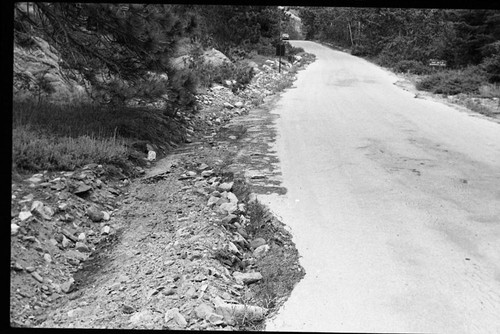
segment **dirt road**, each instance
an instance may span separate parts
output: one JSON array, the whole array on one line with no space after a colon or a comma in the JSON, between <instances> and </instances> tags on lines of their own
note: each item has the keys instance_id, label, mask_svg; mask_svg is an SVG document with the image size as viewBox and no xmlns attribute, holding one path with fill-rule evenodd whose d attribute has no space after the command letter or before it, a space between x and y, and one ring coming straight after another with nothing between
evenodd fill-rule
<instances>
[{"instance_id":1,"label":"dirt road","mask_svg":"<svg viewBox=\"0 0 500 334\"><path fill-rule=\"evenodd\" d=\"M292 42L317 55L317 61L299 74L295 85L283 95L275 110L279 117L276 124L278 137L275 147L281 166L283 184L288 190L286 195L261 195L261 199L291 227L306 275L277 316L266 325L268 330L392 332L500 333L500 125L435 102L419 98L395 86L396 76L366 61L310 42Z\"/></svg>"}]
</instances>

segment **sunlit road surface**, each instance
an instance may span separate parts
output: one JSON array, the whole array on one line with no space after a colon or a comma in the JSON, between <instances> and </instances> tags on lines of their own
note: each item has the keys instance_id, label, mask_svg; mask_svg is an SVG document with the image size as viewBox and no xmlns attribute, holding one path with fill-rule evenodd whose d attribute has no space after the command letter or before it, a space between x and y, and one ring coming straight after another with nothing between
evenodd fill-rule
<instances>
[{"instance_id":1,"label":"sunlit road surface","mask_svg":"<svg viewBox=\"0 0 500 334\"><path fill-rule=\"evenodd\" d=\"M417 98L394 85L395 76L366 61L312 42L292 41L294 45L316 54L318 60L299 73L293 88L284 93L274 112L280 115L275 127L278 135L274 148L279 159L286 195L259 196L291 228L306 274L275 318L268 321L266 330L279 331L433 332L442 333L500 333L500 125L431 101Z\"/></svg>"}]
</instances>

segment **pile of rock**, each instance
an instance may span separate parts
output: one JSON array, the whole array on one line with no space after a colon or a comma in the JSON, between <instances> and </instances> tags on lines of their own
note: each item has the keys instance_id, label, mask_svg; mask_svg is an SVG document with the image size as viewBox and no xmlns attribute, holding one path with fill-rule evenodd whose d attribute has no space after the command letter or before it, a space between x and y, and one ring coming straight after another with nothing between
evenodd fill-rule
<instances>
[{"instance_id":1,"label":"pile of rock","mask_svg":"<svg viewBox=\"0 0 500 334\"><path fill-rule=\"evenodd\" d=\"M72 276L91 255L101 243L106 242L115 232L118 226L112 221L112 216L118 205L122 187L128 184L128 179L111 181L105 177L106 171L102 165L91 164L78 171L53 173L45 172L36 174L21 182L12 184L11 217L11 298L19 302L12 305L24 304L24 313L29 314L28 310L36 311L25 320L35 321L35 314L42 315L44 308L64 294L72 291L76 284Z\"/></svg>"}]
</instances>

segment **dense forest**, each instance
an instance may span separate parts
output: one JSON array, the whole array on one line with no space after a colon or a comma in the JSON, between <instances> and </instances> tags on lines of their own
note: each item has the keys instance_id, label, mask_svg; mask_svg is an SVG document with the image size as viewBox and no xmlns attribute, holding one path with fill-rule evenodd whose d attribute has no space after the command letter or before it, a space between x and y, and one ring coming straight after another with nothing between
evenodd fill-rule
<instances>
[{"instance_id":1,"label":"dense forest","mask_svg":"<svg viewBox=\"0 0 500 334\"><path fill-rule=\"evenodd\" d=\"M430 70L427 65L430 59L445 60L448 70L463 71L465 75L461 79L458 72L453 73L447 81L460 81L456 88L449 87L442 92L455 93L465 90L472 92L477 90L477 84L482 81L493 83L500 83L500 10L432 9L366 8L317 7L299 7L299 11L303 26L303 32L306 39L332 43L338 46L350 48L353 55L363 56L374 60L381 65L391 67L396 70L413 72L417 74L428 74ZM421 88L426 88L425 83Z\"/></svg>"}]
</instances>

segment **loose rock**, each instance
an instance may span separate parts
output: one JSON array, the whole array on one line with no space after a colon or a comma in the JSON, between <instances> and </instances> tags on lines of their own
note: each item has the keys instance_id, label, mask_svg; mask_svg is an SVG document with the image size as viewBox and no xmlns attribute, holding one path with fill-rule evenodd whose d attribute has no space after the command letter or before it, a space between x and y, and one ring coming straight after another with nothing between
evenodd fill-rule
<instances>
[{"instance_id":1,"label":"loose rock","mask_svg":"<svg viewBox=\"0 0 500 334\"><path fill-rule=\"evenodd\" d=\"M243 273L239 272L234 272L233 275L237 282L242 283L247 285L253 283L257 282L263 278L263 276L258 272Z\"/></svg>"},{"instance_id":2,"label":"loose rock","mask_svg":"<svg viewBox=\"0 0 500 334\"><path fill-rule=\"evenodd\" d=\"M187 323L187 322L182 314L180 313L178 308L175 308L168 310L165 315L165 323L167 324L171 322L172 321L176 323L179 327L184 328L186 327Z\"/></svg>"}]
</instances>

